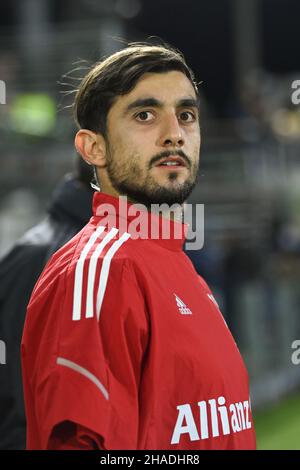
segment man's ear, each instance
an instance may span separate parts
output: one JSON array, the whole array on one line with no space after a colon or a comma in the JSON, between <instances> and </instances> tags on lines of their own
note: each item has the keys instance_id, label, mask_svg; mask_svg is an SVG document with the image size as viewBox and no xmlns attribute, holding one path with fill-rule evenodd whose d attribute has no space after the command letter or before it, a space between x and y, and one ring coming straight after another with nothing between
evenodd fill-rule
<instances>
[{"instance_id":1,"label":"man's ear","mask_svg":"<svg viewBox=\"0 0 300 470\"><path fill-rule=\"evenodd\" d=\"M93 165L99 167L106 167L106 146L104 138L101 134L97 134L87 129L80 129L77 133L75 137L75 147L77 151L88 164Z\"/></svg>"}]
</instances>

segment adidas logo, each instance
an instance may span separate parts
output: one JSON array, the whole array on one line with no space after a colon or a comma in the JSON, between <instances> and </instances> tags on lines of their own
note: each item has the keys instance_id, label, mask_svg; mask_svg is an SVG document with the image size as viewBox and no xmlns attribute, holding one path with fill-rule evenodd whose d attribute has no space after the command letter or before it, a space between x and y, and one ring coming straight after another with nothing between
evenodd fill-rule
<instances>
[{"instance_id":1,"label":"adidas logo","mask_svg":"<svg viewBox=\"0 0 300 470\"><path fill-rule=\"evenodd\" d=\"M176 301L176 303L180 313L184 315L192 314L192 312L178 296L174 293Z\"/></svg>"}]
</instances>

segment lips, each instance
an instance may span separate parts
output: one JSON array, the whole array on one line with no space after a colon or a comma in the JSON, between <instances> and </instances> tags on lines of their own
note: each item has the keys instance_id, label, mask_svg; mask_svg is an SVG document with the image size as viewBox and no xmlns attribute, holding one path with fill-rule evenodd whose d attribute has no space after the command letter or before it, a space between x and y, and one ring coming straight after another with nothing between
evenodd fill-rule
<instances>
[{"instance_id":1,"label":"lips","mask_svg":"<svg viewBox=\"0 0 300 470\"><path fill-rule=\"evenodd\" d=\"M186 166L184 159L178 156L169 156L171 157L166 157L161 159L155 166L165 166L169 167Z\"/></svg>"}]
</instances>

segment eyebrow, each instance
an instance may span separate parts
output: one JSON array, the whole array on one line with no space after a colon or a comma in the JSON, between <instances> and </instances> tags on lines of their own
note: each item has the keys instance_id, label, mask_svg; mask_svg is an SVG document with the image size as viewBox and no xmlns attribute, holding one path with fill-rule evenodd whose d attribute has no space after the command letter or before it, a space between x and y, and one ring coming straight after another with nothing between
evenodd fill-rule
<instances>
[{"instance_id":1,"label":"eyebrow","mask_svg":"<svg viewBox=\"0 0 300 470\"><path fill-rule=\"evenodd\" d=\"M137 109L141 108L150 107L162 108L164 103L160 101L155 98L142 98L134 101L128 105L125 109L124 114L126 114L133 109ZM187 107L192 108L196 108L199 112L199 102L197 99L193 98L183 98L176 102L176 107L178 108Z\"/></svg>"}]
</instances>

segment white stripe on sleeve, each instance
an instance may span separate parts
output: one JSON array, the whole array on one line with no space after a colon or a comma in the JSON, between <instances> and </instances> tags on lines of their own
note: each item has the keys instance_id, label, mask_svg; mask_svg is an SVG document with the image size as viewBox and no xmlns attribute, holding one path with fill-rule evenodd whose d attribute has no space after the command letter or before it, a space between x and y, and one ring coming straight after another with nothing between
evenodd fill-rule
<instances>
[{"instance_id":1,"label":"white stripe on sleeve","mask_svg":"<svg viewBox=\"0 0 300 470\"><path fill-rule=\"evenodd\" d=\"M90 259L88 275L87 293L86 306L86 318L92 318L94 315L94 304L93 300L94 296L94 287L96 271L98 259L102 251L105 247L114 237L118 233L118 229L112 228L106 235L103 239L99 244L93 253Z\"/></svg>"},{"instance_id":2,"label":"white stripe on sleeve","mask_svg":"<svg viewBox=\"0 0 300 470\"><path fill-rule=\"evenodd\" d=\"M100 234L104 231L105 227L100 225L96 230L91 236L86 245L85 245L77 262L75 272L75 278L73 296L73 311L72 316L73 320L80 320L81 316L81 303L82 297L83 275L84 263L88 253L91 248Z\"/></svg>"},{"instance_id":3,"label":"white stripe on sleeve","mask_svg":"<svg viewBox=\"0 0 300 470\"><path fill-rule=\"evenodd\" d=\"M125 231L118 240L114 242L107 252L103 259L101 272L100 274L99 285L97 295L97 317L99 321L99 319L103 300L106 288L109 272L111 260L115 253L120 248L122 244L130 238L130 234Z\"/></svg>"},{"instance_id":4,"label":"white stripe on sleeve","mask_svg":"<svg viewBox=\"0 0 300 470\"><path fill-rule=\"evenodd\" d=\"M56 363L57 361L57 364L71 369L84 376L95 384L101 392L103 396L104 396L106 400L109 400L109 394L105 387L104 386L96 376L86 369L79 365L69 360L64 358L58 357Z\"/></svg>"}]
</instances>

